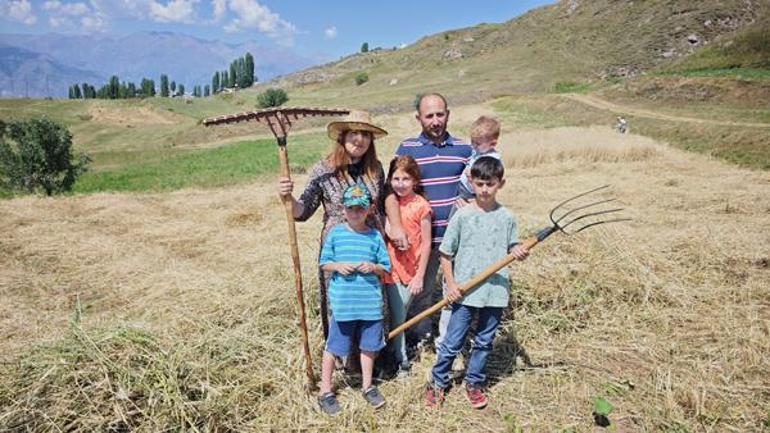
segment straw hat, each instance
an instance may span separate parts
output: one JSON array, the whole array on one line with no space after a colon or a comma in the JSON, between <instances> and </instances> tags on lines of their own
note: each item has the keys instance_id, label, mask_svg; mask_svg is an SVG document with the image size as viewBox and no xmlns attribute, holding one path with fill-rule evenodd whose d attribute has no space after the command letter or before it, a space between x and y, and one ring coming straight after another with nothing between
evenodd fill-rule
<instances>
[{"instance_id":1,"label":"straw hat","mask_svg":"<svg viewBox=\"0 0 770 433\"><path fill-rule=\"evenodd\" d=\"M330 122L327 127L328 135L331 139L336 141L342 132L347 130L358 131L367 131L372 133L374 138L380 138L386 136L387 132L383 129L373 124L371 116L368 112L357 110L351 110L347 116L341 120Z\"/></svg>"}]
</instances>

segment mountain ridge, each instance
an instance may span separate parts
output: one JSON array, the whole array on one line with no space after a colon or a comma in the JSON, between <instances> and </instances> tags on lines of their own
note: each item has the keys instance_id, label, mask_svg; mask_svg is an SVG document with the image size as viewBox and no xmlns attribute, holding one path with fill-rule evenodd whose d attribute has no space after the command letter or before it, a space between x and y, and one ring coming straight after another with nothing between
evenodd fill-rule
<instances>
[{"instance_id":1,"label":"mountain ridge","mask_svg":"<svg viewBox=\"0 0 770 433\"><path fill-rule=\"evenodd\" d=\"M0 34L0 45L15 47L49 57L62 66L72 67L89 72L81 77L76 75L67 83L45 91L45 83L39 77L18 75L8 77L8 81L30 80L29 97L53 96L66 98L69 85L86 81L98 87L111 75L118 75L121 80L138 82L145 77L155 79L158 83L160 74L166 74L173 80L190 88L194 85L208 85L214 72L227 69L231 61L250 51L255 59L255 72L259 79L266 79L308 66L311 61L295 54L266 47L253 41L234 44L216 40L208 40L182 33L152 31L118 35L89 36L48 33L40 35ZM0 93L7 97L22 97L24 93L14 92L0 82ZM10 64L12 60L0 57L0 63ZM94 83L93 74L103 77Z\"/></svg>"}]
</instances>

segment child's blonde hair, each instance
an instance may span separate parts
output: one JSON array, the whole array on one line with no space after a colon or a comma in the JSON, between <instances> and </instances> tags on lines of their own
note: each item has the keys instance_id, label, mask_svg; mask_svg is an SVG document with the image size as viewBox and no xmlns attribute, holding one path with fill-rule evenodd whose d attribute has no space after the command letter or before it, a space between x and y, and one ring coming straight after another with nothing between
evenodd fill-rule
<instances>
[{"instance_id":1,"label":"child's blonde hair","mask_svg":"<svg viewBox=\"0 0 770 433\"><path fill-rule=\"evenodd\" d=\"M500 135L500 123L496 118L483 115L476 119L471 126L470 136L472 142L480 141L481 140L498 139Z\"/></svg>"}]
</instances>

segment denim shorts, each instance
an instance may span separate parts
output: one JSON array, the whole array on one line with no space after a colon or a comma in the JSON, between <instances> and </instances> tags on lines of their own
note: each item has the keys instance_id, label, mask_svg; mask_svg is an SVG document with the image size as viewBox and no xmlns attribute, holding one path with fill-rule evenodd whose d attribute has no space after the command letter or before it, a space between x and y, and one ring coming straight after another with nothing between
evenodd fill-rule
<instances>
[{"instance_id":1,"label":"denim shorts","mask_svg":"<svg viewBox=\"0 0 770 433\"><path fill-rule=\"evenodd\" d=\"M335 320L331 320L329 334L326 345L326 351L334 355L341 357L350 355L351 349L356 341L360 350L366 352L376 352L385 347L385 341L383 324L383 320L368 321L362 320L339 322Z\"/></svg>"}]
</instances>

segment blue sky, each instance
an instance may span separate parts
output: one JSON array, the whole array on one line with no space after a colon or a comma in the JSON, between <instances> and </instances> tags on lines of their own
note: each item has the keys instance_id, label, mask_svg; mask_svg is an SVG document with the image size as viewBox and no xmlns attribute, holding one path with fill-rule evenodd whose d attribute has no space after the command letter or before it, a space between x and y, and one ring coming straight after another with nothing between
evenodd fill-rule
<instances>
[{"instance_id":1,"label":"blue sky","mask_svg":"<svg viewBox=\"0 0 770 433\"><path fill-rule=\"evenodd\" d=\"M262 44L277 46L317 60L332 59L357 51L365 40L371 46L391 47L411 43L424 36L445 30L475 25L482 22L502 22L536 7L555 2L546 0L525 0L504 2L499 0L381 1L242 0L0 0L0 33L101 33L118 35L151 30L190 34L202 38L238 42L254 40Z\"/></svg>"}]
</instances>

